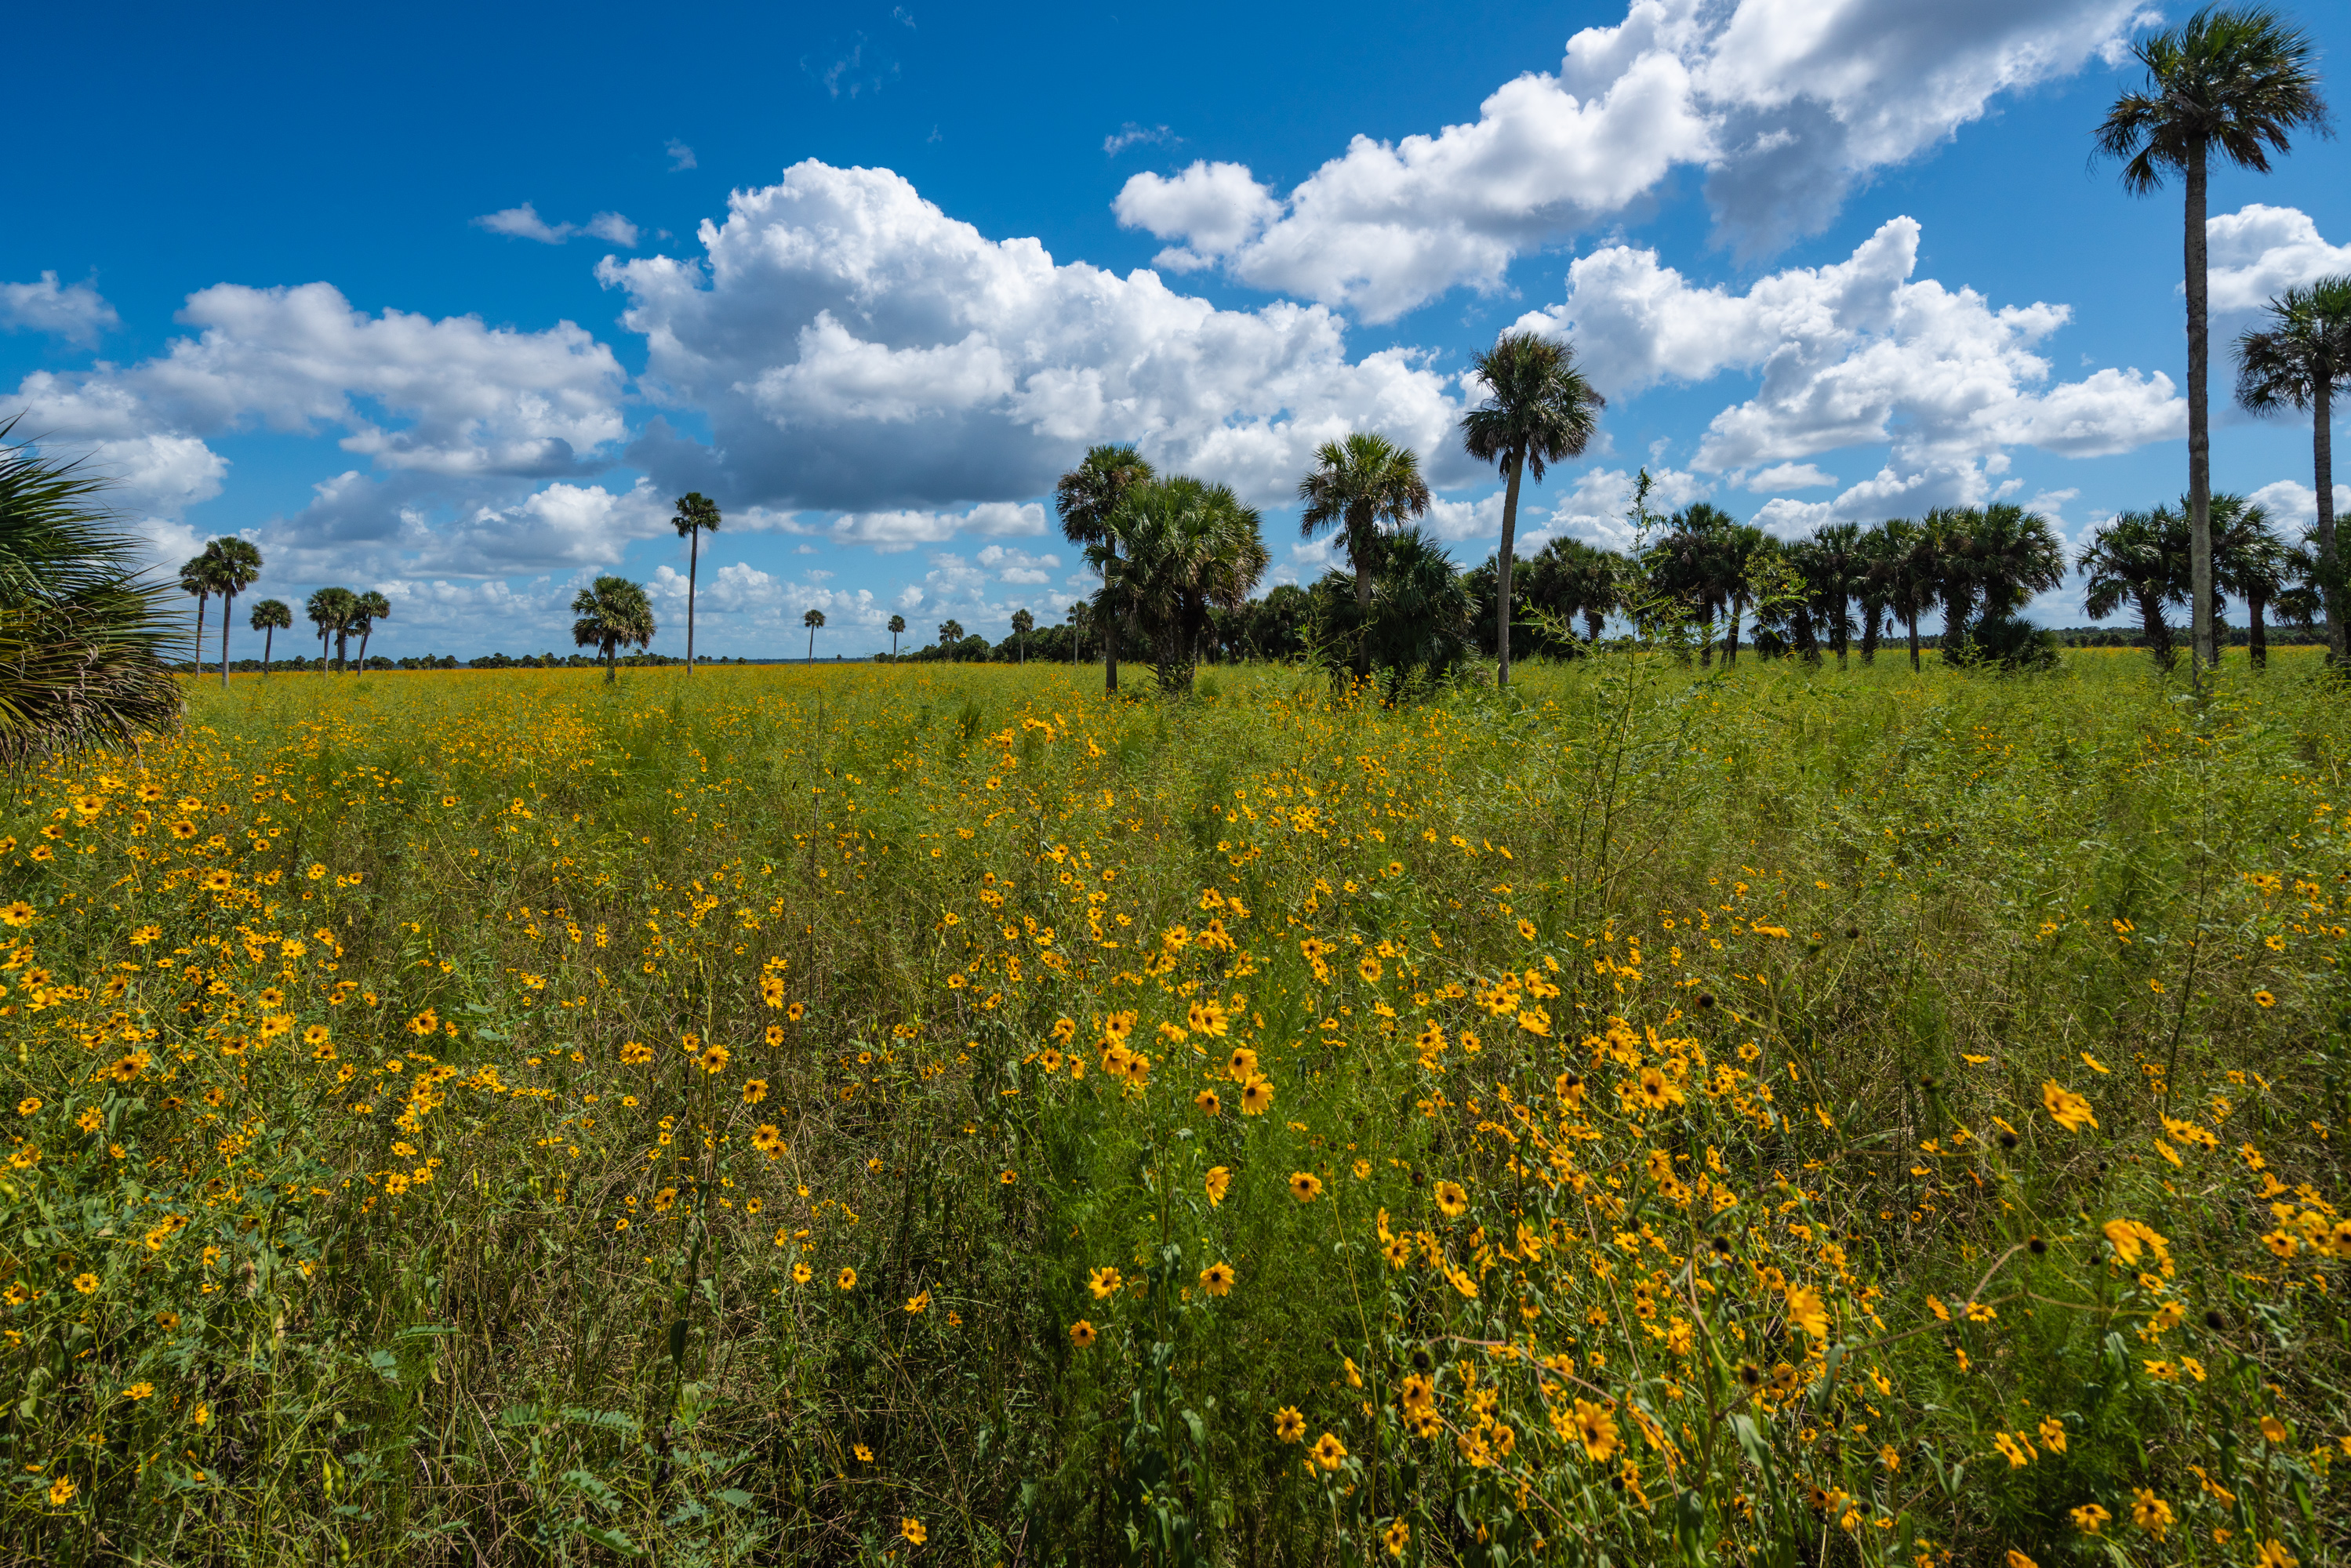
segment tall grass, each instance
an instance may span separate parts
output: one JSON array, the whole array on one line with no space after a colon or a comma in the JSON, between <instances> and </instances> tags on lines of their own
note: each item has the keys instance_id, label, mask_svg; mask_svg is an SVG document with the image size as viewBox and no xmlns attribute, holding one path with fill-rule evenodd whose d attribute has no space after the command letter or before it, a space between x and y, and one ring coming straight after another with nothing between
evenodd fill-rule
<instances>
[{"instance_id":1,"label":"tall grass","mask_svg":"<svg viewBox=\"0 0 2351 1568\"><path fill-rule=\"evenodd\" d=\"M2049 678L1603 658L1400 711L1340 703L1292 671L1217 669L1187 704L1103 704L1092 672L1039 667L666 672L434 674L193 689L185 734L31 780L0 820L12 1167L0 1175L1 1557L11 1563L1520 1562L1994 1563L2334 1561L2346 1542L2329 1464L2351 1454L2337 1143L2345 1125L2343 720L2312 659L2285 652L2199 705L2126 654L2077 653Z\"/></svg>"}]
</instances>

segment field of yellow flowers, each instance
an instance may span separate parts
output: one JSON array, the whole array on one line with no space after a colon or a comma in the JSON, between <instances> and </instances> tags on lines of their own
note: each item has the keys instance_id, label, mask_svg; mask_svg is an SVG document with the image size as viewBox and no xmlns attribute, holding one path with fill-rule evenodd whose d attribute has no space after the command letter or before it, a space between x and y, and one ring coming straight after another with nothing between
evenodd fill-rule
<instances>
[{"instance_id":1,"label":"field of yellow flowers","mask_svg":"<svg viewBox=\"0 0 2351 1568\"><path fill-rule=\"evenodd\" d=\"M0 806L0 995L8 1157L0 1177L0 1560L9 1563L497 1563L2325 1564L2350 1553L2351 1212L2338 1155L2351 1063L2344 706L2296 654L2195 701L2125 653L2026 680L1612 654L1400 710L1342 701L1304 671L1215 669L1189 703L1104 702L1092 669L960 667L500 673L266 678L193 690L183 732L16 781Z\"/></svg>"}]
</instances>

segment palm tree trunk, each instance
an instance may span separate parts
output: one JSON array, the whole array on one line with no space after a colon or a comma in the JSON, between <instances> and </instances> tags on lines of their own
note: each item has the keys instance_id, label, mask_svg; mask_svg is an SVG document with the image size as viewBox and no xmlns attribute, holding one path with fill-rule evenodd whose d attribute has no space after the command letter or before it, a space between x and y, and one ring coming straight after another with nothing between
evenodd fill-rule
<instances>
[{"instance_id":1,"label":"palm tree trunk","mask_svg":"<svg viewBox=\"0 0 2351 1568\"><path fill-rule=\"evenodd\" d=\"M2200 671L2217 664L2212 611L2213 564L2210 511L2209 357L2206 213L2207 205L2207 148L2199 140L2189 146L2186 175L2185 262L2187 299L2189 437L2193 648L2200 685Z\"/></svg>"},{"instance_id":2,"label":"palm tree trunk","mask_svg":"<svg viewBox=\"0 0 2351 1568\"><path fill-rule=\"evenodd\" d=\"M2343 609L2338 601L2335 514L2331 462L2331 385L2319 377L2314 402L2314 462L2317 507L2315 535L2320 578L2320 596L2330 664L2340 665L2346 661L2346 635Z\"/></svg>"},{"instance_id":3,"label":"palm tree trunk","mask_svg":"<svg viewBox=\"0 0 2351 1568\"><path fill-rule=\"evenodd\" d=\"M809 636L809 649L806 662L813 663L813 646L814 628L810 627Z\"/></svg>"},{"instance_id":4,"label":"palm tree trunk","mask_svg":"<svg viewBox=\"0 0 2351 1568\"><path fill-rule=\"evenodd\" d=\"M209 593L198 593L199 608L194 628L193 661L200 673L202 668L202 655L201 643L205 614L208 607Z\"/></svg>"},{"instance_id":5,"label":"palm tree trunk","mask_svg":"<svg viewBox=\"0 0 2351 1568\"><path fill-rule=\"evenodd\" d=\"M2249 631L2248 648L2250 664L2255 670L2265 670L2267 662L2266 635L2264 615L2266 604L2266 595L2249 593L2247 599L2249 616Z\"/></svg>"},{"instance_id":6,"label":"palm tree trunk","mask_svg":"<svg viewBox=\"0 0 2351 1568\"><path fill-rule=\"evenodd\" d=\"M371 637L371 622L362 632L362 641L355 673L361 673L365 670L367 656L367 649Z\"/></svg>"},{"instance_id":7,"label":"palm tree trunk","mask_svg":"<svg viewBox=\"0 0 2351 1568\"><path fill-rule=\"evenodd\" d=\"M1511 585L1516 518L1523 465L1523 453L1513 453L1508 459L1509 466L1500 542L1497 560L1497 619L1498 686L1507 687L1510 679L1510 657Z\"/></svg>"},{"instance_id":8,"label":"palm tree trunk","mask_svg":"<svg viewBox=\"0 0 2351 1568\"><path fill-rule=\"evenodd\" d=\"M1914 607L1905 617L1907 633L1907 648L1910 665L1914 673L1918 673L1921 669L1920 641L1918 628L1919 615Z\"/></svg>"},{"instance_id":9,"label":"palm tree trunk","mask_svg":"<svg viewBox=\"0 0 2351 1568\"><path fill-rule=\"evenodd\" d=\"M1111 584L1113 568L1116 563L1115 538L1110 541L1110 554L1104 569L1104 640L1106 695L1116 695L1118 688L1117 646L1119 630L1116 611L1116 602Z\"/></svg>"},{"instance_id":10,"label":"palm tree trunk","mask_svg":"<svg viewBox=\"0 0 2351 1568\"><path fill-rule=\"evenodd\" d=\"M225 593L223 624L220 655L221 683L224 690L227 689L229 669L230 613L234 597L234 593Z\"/></svg>"},{"instance_id":11,"label":"palm tree trunk","mask_svg":"<svg viewBox=\"0 0 2351 1568\"><path fill-rule=\"evenodd\" d=\"M274 642L274 626L265 628L265 642L264 675L266 680L270 672L271 651Z\"/></svg>"},{"instance_id":12,"label":"palm tree trunk","mask_svg":"<svg viewBox=\"0 0 2351 1568\"><path fill-rule=\"evenodd\" d=\"M335 632L335 666L337 674L342 673L350 667L347 657L348 637L348 629L338 627Z\"/></svg>"},{"instance_id":13,"label":"palm tree trunk","mask_svg":"<svg viewBox=\"0 0 2351 1568\"><path fill-rule=\"evenodd\" d=\"M689 676L694 673L695 654L694 641L696 581L698 571L698 544L699 528L689 528L690 551L689 572L689 603L687 636L686 667Z\"/></svg>"},{"instance_id":14,"label":"palm tree trunk","mask_svg":"<svg viewBox=\"0 0 2351 1568\"><path fill-rule=\"evenodd\" d=\"M1727 670L1734 667L1739 650L1744 603L1743 599L1734 596L1731 601L1725 646L1724 663Z\"/></svg>"},{"instance_id":15,"label":"palm tree trunk","mask_svg":"<svg viewBox=\"0 0 2351 1568\"><path fill-rule=\"evenodd\" d=\"M1350 559L1353 571L1358 616L1357 645L1354 662L1358 684L1370 679L1369 640L1372 618L1373 587L1371 556L1374 546L1371 532L1374 525L1367 518L1361 537L1351 528L1348 539Z\"/></svg>"}]
</instances>

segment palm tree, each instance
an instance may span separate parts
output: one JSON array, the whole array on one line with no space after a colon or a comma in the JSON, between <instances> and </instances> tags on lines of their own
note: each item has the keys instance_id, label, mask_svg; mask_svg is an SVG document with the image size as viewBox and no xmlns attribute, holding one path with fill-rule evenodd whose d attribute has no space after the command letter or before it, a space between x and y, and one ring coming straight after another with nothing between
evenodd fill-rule
<instances>
[{"instance_id":1,"label":"palm tree","mask_svg":"<svg viewBox=\"0 0 2351 1568\"><path fill-rule=\"evenodd\" d=\"M1322 623L1356 634L1372 651L1373 678L1391 705L1421 683L1443 676L1476 651L1472 633L1477 621L1468 576L1458 572L1437 539L1413 526L1383 539L1380 574L1367 620L1358 620L1364 613L1353 575L1334 569L1314 586ZM1552 560L1548 550L1534 561Z\"/></svg>"},{"instance_id":2,"label":"palm tree","mask_svg":"<svg viewBox=\"0 0 2351 1568\"><path fill-rule=\"evenodd\" d=\"M1586 641L1597 643L1607 615L1616 609L1620 592L1619 575L1627 564L1617 554L1565 535L1552 539L1541 551L1528 559L1522 601L1570 624L1579 617L1584 622Z\"/></svg>"},{"instance_id":3,"label":"palm tree","mask_svg":"<svg viewBox=\"0 0 2351 1568\"><path fill-rule=\"evenodd\" d=\"M284 601L271 597L261 601L253 607L249 622L251 629L263 632L265 636L264 676L268 675L275 629L291 629L293 623L291 608Z\"/></svg>"},{"instance_id":4,"label":"palm tree","mask_svg":"<svg viewBox=\"0 0 2351 1568\"><path fill-rule=\"evenodd\" d=\"M1079 466L1061 475L1056 489L1056 507L1067 540L1084 549L1105 547L1105 560L1116 560L1119 543L1112 530L1113 520L1129 492L1154 478L1154 469L1132 445L1103 444L1092 447ZM1118 607L1113 595L1101 595L1104 634L1106 694L1117 692ZM1105 587L1111 579L1106 570Z\"/></svg>"},{"instance_id":5,"label":"palm tree","mask_svg":"<svg viewBox=\"0 0 2351 1568\"><path fill-rule=\"evenodd\" d=\"M2314 558L2330 664L2342 664L2346 657L2342 570L2336 549L2331 455L2331 405L2335 389L2351 384L2351 275L2335 275L2271 299L2266 328L2244 331L2235 346L2237 402L2251 413L2268 415L2287 407L2312 413L2314 471L2317 511Z\"/></svg>"},{"instance_id":6,"label":"palm tree","mask_svg":"<svg viewBox=\"0 0 2351 1568\"><path fill-rule=\"evenodd\" d=\"M1804 575L1813 601L1812 611L1826 633L1842 669L1846 665L1849 642L1854 627L1852 601L1863 593L1867 579L1868 558L1859 525L1839 522L1820 528L1813 537Z\"/></svg>"},{"instance_id":7,"label":"palm tree","mask_svg":"<svg viewBox=\"0 0 2351 1568\"><path fill-rule=\"evenodd\" d=\"M1065 612L1065 622L1071 631L1071 654L1073 664L1082 656L1082 645L1091 630L1092 621L1092 606L1082 601L1071 603Z\"/></svg>"},{"instance_id":8,"label":"palm tree","mask_svg":"<svg viewBox=\"0 0 2351 1568\"><path fill-rule=\"evenodd\" d=\"M2266 510L2239 495L2223 493L2212 497L2214 569L2217 592L2236 594L2246 601L2249 617L2248 650L2250 665L2258 670L2266 668L2267 655L2265 615L2269 604L2290 587L2295 573L2288 548L2271 528Z\"/></svg>"},{"instance_id":9,"label":"palm tree","mask_svg":"<svg viewBox=\"0 0 2351 1568\"><path fill-rule=\"evenodd\" d=\"M328 645L335 613L331 597L339 590L320 589L308 597L305 605L305 614L313 623L321 644L321 674L328 670Z\"/></svg>"},{"instance_id":10,"label":"palm tree","mask_svg":"<svg viewBox=\"0 0 2351 1568\"><path fill-rule=\"evenodd\" d=\"M339 674L345 666L344 653L349 634L360 613L360 597L345 588L330 587L316 591L306 602L306 613L319 629L322 648L322 674L327 668L327 643L330 636L334 641L334 670Z\"/></svg>"},{"instance_id":11,"label":"palm tree","mask_svg":"<svg viewBox=\"0 0 2351 1568\"><path fill-rule=\"evenodd\" d=\"M227 686L231 606L235 596L251 586L259 574L263 564L259 549L249 541L236 536L223 536L211 541L198 559L213 592L223 598L224 607L221 643L221 678L224 690Z\"/></svg>"},{"instance_id":12,"label":"palm tree","mask_svg":"<svg viewBox=\"0 0 2351 1568\"><path fill-rule=\"evenodd\" d=\"M379 620L391 618L392 608L387 599L377 590L354 596L354 612L350 619L350 629L356 631L361 638L361 645L355 672L363 671L366 665L368 643L371 637L373 624Z\"/></svg>"},{"instance_id":13,"label":"palm tree","mask_svg":"<svg viewBox=\"0 0 2351 1568\"><path fill-rule=\"evenodd\" d=\"M946 658L951 661L955 659L959 646L966 635L965 630L957 621L950 619L938 625L939 645Z\"/></svg>"},{"instance_id":14,"label":"palm tree","mask_svg":"<svg viewBox=\"0 0 2351 1568\"><path fill-rule=\"evenodd\" d=\"M2163 613L2165 604L2187 602L2187 576L2172 548L2180 519L2164 507L2151 511L2125 512L2097 528L2077 561L2087 577L2084 612L2095 620L2113 614L2127 598L2140 612L2143 636L2158 667L2168 674L2177 662L2172 632Z\"/></svg>"},{"instance_id":15,"label":"palm tree","mask_svg":"<svg viewBox=\"0 0 2351 1568\"><path fill-rule=\"evenodd\" d=\"M1714 652L1713 620L1727 608L1730 591L1722 578L1723 559L1717 538L1737 526L1730 515L1703 501L1676 513L1643 556L1650 593L1677 602L1687 615L1697 621L1705 641L1700 650L1702 665L1711 665Z\"/></svg>"},{"instance_id":16,"label":"palm tree","mask_svg":"<svg viewBox=\"0 0 2351 1568\"><path fill-rule=\"evenodd\" d=\"M1937 603L1942 574L1945 537L1937 528L1907 519L1889 519L1877 529L1883 539L1876 571L1890 614L1906 627L1908 659L1914 674L1921 669L1919 622L1924 613Z\"/></svg>"},{"instance_id":17,"label":"palm tree","mask_svg":"<svg viewBox=\"0 0 2351 1568\"><path fill-rule=\"evenodd\" d=\"M803 615L802 623L809 631L809 644L808 662L813 663L813 642L816 632L826 624L825 615L820 609L810 608Z\"/></svg>"},{"instance_id":18,"label":"palm tree","mask_svg":"<svg viewBox=\"0 0 2351 1568\"><path fill-rule=\"evenodd\" d=\"M893 638L892 658L894 663L897 656L898 640L907 628L905 618L901 614L893 614L887 624L887 629Z\"/></svg>"},{"instance_id":19,"label":"palm tree","mask_svg":"<svg viewBox=\"0 0 2351 1568\"><path fill-rule=\"evenodd\" d=\"M617 652L622 646L632 644L640 649L648 648L657 631L653 612L642 585L616 575L597 578L591 589L580 591L573 602L575 646L597 648L607 667L607 685L617 681Z\"/></svg>"},{"instance_id":20,"label":"palm tree","mask_svg":"<svg viewBox=\"0 0 2351 1568\"><path fill-rule=\"evenodd\" d=\"M1360 613L1367 628L1383 528L1395 528L1426 513L1431 498L1414 452L1374 433L1353 432L1341 441L1326 442L1316 450L1317 468L1299 483L1298 493L1303 503L1301 536L1309 539L1334 526L1343 529ZM1360 639L1354 664L1359 680L1369 675L1369 651Z\"/></svg>"},{"instance_id":21,"label":"palm tree","mask_svg":"<svg viewBox=\"0 0 2351 1568\"><path fill-rule=\"evenodd\" d=\"M1462 425L1465 446L1470 456L1500 465L1506 482L1501 538L1498 553L1496 638L1499 684L1507 687L1510 664L1509 631L1511 615L1512 552L1521 479L1529 470L1539 484L1548 465L1583 454L1596 430L1597 413L1605 402L1574 366L1573 346L1527 330L1508 331L1473 361L1472 371L1486 382L1492 402L1465 414Z\"/></svg>"},{"instance_id":22,"label":"palm tree","mask_svg":"<svg viewBox=\"0 0 2351 1568\"><path fill-rule=\"evenodd\" d=\"M719 531L722 517L716 505L698 492L690 492L675 501L675 515L671 519L678 536L689 538L689 593L686 648L686 673L693 674L695 662L694 636L699 536L702 531Z\"/></svg>"},{"instance_id":23,"label":"palm tree","mask_svg":"<svg viewBox=\"0 0 2351 1568\"><path fill-rule=\"evenodd\" d=\"M1872 665L1890 610L1890 574L1888 569L1893 545L1886 525L1880 523L1863 529L1859 539L1860 572L1855 596L1860 613L1860 652L1864 666Z\"/></svg>"},{"instance_id":24,"label":"palm tree","mask_svg":"<svg viewBox=\"0 0 2351 1568\"><path fill-rule=\"evenodd\" d=\"M176 639L176 627L165 619L172 583L140 575L141 545L102 505L104 482L24 446L6 444L14 421L0 422L0 768L21 769L39 759L82 747L126 747L177 722L183 697L163 655Z\"/></svg>"},{"instance_id":25,"label":"palm tree","mask_svg":"<svg viewBox=\"0 0 2351 1568\"><path fill-rule=\"evenodd\" d=\"M2168 172L2180 175L2184 182L2190 522L2195 668L2214 664L2208 369L2207 205L2208 164L2213 152L2241 167L2267 173L2270 153L2290 151L2290 132L2305 128L2324 135L2331 129L2308 35L2264 7L2207 7L2176 28L2143 38L2132 50L2148 75L2145 88L2117 99L2095 134L2098 154L2124 160L2122 182L2133 195L2160 190Z\"/></svg>"},{"instance_id":26,"label":"palm tree","mask_svg":"<svg viewBox=\"0 0 2351 1568\"><path fill-rule=\"evenodd\" d=\"M1229 488L1180 476L1140 485L1130 492L1108 527L1108 538L1086 549L1087 563L1104 572L1103 596L1130 608L1154 649L1155 671L1162 693L1188 693L1212 608L1236 609L1245 601L1269 563L1258 511L1241 504ZM1113 553L1123 544L1124 557Z\"/></svg>"},{"instance_id":27,"label":"palm tree","mask_svg":"<svg viewBox=\"0 0 2351 1568\"><path fill-rule=\"evenodd\" d=\"M1980 604L1977 625L1983 626L2012 617L2033 594L2055 589L2065 580L2066 562L2062 544L2049 522L2010 502L1959 512L1945 511L1928 515L1929 529L1939 527L1947 536L1944 598L1947 609L1945 656L1957 663L1965 659L1972 610Z\"/></svg>"},{"instance_id":28,"label":"palm tree","mask_svg":"<svg viewBox=\"0 0 2351 1568\"><path fill-rule=\"evenodd\" d=\"M203 664L201 643L208 601L213 591L213 574L205 557L200 554L183 564L178 574L178 591L196 598L198 604L193 632L193 662L200 673Z\"/></svg>"},{"instance_id":29,"label":"palm tree","mask_svg":"<svg viewBox=\"0 0 2351 1568\"><path fill-rule=\"evenodd\" d=\"M1011 629L1018 642L1020 664L1025 665L1025 653L1026 640L1034 628L1035 622L1033 614L1024 608L1015 612L1010 618Z\"/></svg>"}]
</instances>

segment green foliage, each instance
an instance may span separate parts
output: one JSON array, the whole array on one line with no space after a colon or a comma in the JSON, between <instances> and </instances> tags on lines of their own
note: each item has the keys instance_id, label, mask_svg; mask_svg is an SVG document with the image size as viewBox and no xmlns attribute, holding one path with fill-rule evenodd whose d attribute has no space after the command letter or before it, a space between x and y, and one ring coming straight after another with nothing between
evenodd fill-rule
<instances>
[{"instance_id":1,"label":"green foliage","mask_svg":"<svg viewBox=\"0 0 2351 1568\"><path fill-rule=\"evenodd\" d=\"M85 747L130 746L177 724L181 692L165 669L164 654L178 634L165 621L169 588L140 575L138 542L102 507L103 483L26 445L6 444L14 421L0 425L0 768L14 771L44 758Z\"/></svg>"}]
</instances>

